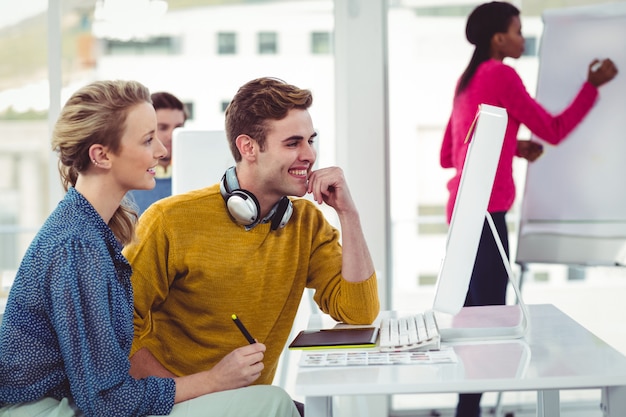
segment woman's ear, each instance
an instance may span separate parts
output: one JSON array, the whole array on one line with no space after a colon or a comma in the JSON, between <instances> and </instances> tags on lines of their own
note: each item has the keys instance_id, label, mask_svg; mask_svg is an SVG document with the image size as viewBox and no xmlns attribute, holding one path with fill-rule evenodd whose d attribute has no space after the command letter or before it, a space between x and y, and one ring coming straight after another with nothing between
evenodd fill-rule
<instances>
[{"instance_id":1,"label":"woman's ear","mask_svg":"<svg viewBox=\"0 0 626 417\"><path fill-rule=\"evenodd\" d=\"M492 36L490 44L490 57L502 61L505 57L503 50L505 47L506 39L505 34L501 33L497 33Z\"/></svg>"},{"instance_id":2,"label":"woman's ear","mask_svg":"<svg viewBox=\"0 0 626 417\"><path fill-rule=\"evenodd\" d=\"M111 167L111 162L108 156L107 151L105 147L99 144L95 144L89 147L89 157L92 164L98 167L107 169Z\"/></svg>"},{"instance_id":3,"label":"woman's ear","mask_svg":"<svg viewBox=\"0 0 626 417\"><path fill-rule=\"evenodd\" d=\"M494 45L498 47L502 47L504 45L505 41L505 37L503 33L495 33L492 39L492 45Z\"/></svg>"}]
</instances>

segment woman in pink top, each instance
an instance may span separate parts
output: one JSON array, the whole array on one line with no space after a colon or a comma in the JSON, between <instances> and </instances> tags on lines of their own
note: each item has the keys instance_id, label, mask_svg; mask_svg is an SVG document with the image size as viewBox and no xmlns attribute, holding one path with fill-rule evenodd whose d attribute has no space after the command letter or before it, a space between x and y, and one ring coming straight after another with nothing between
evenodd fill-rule
<instances>
[{"instance_id":1,"label":"woman in pink top","mask_svg":"<svg viewBox=\"0 0 626 417\"><path fill-rule=\"evenodd\" d=\"M450 222L468 145L465 138L481 103L505 108L508 114L508 123L488 209L493 219L504 247L508 255L508 235L505 216L515 199L515 186L512 173L513 157L517 156L533 161L543 153L541 144L526 140L517 140L519 125L524 124L536 135L547 142L555 145L563 141L592 108L598 96L598 87L611 80L618 72L612 60L594 61L589 65L588 76L570 105L558 115L550 114L528 94L519 76L513 68L503 63L504 58L519 58L525 49L518 9L510 3L496 1L479 5L468 17L466 35L469 42L476 46L473 55L458 83L453 103L453 109L444 135L440 156L440 163L443 168L455 168L454 175L448 183L450 195L446 209L447 221ZM507 274L488 226L485 221L465 306L505 304L507 280ZM480 394L461 394L457 408L456 417L480 417Z\"/></svg>"}]
</instances>

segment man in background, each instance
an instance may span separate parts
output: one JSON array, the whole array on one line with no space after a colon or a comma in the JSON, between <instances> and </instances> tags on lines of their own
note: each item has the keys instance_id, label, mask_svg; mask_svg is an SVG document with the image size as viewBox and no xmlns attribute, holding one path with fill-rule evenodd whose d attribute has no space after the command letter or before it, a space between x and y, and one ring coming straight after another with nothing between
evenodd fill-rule
<instances>
[{"instance_id":1,"label":"man in background","mask_svg":"<svg viewBox=\"0 0 626 417\"><path fill-rule=\"evenodd\" d=\"M156 186L150 190L134 190L128 193L138 208L138 214L140 215L154 202L163 198L171 195L172 191L171 159L172 155L172 133L175 128L183 127L187 119L188 115L186 107L177 97L170 93L166 92L156 92L151 94L152 102L156 112L157 122L157 136L167 150L167 155L159 161L156 171Z\"/></svg>"}]
</instances>

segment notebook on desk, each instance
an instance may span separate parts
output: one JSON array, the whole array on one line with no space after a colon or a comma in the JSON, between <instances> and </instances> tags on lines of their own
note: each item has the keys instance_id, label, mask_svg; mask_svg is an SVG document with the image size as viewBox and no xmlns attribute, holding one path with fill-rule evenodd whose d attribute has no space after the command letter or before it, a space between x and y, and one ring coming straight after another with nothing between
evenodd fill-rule
<instances>
[{"instance_id":1,"label":"notebook on desk","mask_svg":"<svg viewBox=\"0 0 626 417\"><path fill-rule=\"evenodd\" d=\"M341 326L333 328L327 329L305 330L300 332L289 345L289 349L320 349L329 348L333 349L340 348L352 348L375 347L378 339L379 331L378 327L372 326Z\"/></svg>"}]
</instances>

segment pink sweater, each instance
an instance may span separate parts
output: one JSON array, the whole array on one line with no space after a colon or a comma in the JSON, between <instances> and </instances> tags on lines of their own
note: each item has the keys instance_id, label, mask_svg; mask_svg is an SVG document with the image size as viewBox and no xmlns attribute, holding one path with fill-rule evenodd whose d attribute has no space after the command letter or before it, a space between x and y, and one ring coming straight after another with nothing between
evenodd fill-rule
<instances>
[{"instance_id":1,"label":"pink sweater","mask_svg":"<svg viewBox=\"0 0 626 417\"><path fill-rule=\"evenodd\" d=\"M505 108L508 114L508 123L500 159L488 208L488 212L500 212L509 210L515 199L515 187L512 170L514 157L517 149L517 136L519 128L522 123L535 135L551 144L557 145L568 135L592 108L598 95L598 89L586 81L573 101L563 112L556 116L550 114L528 94L519 76L513 68L497 60L488 60L481 64L465 90L454 99L453 108L444 136L440 156L440 163L443 168L455 168L455 173L448 183L448 188L450 195L446 209L447 221L450 222L468 144L463 143L480 103L497 106Z\"/></svg>"}]
</instances>

